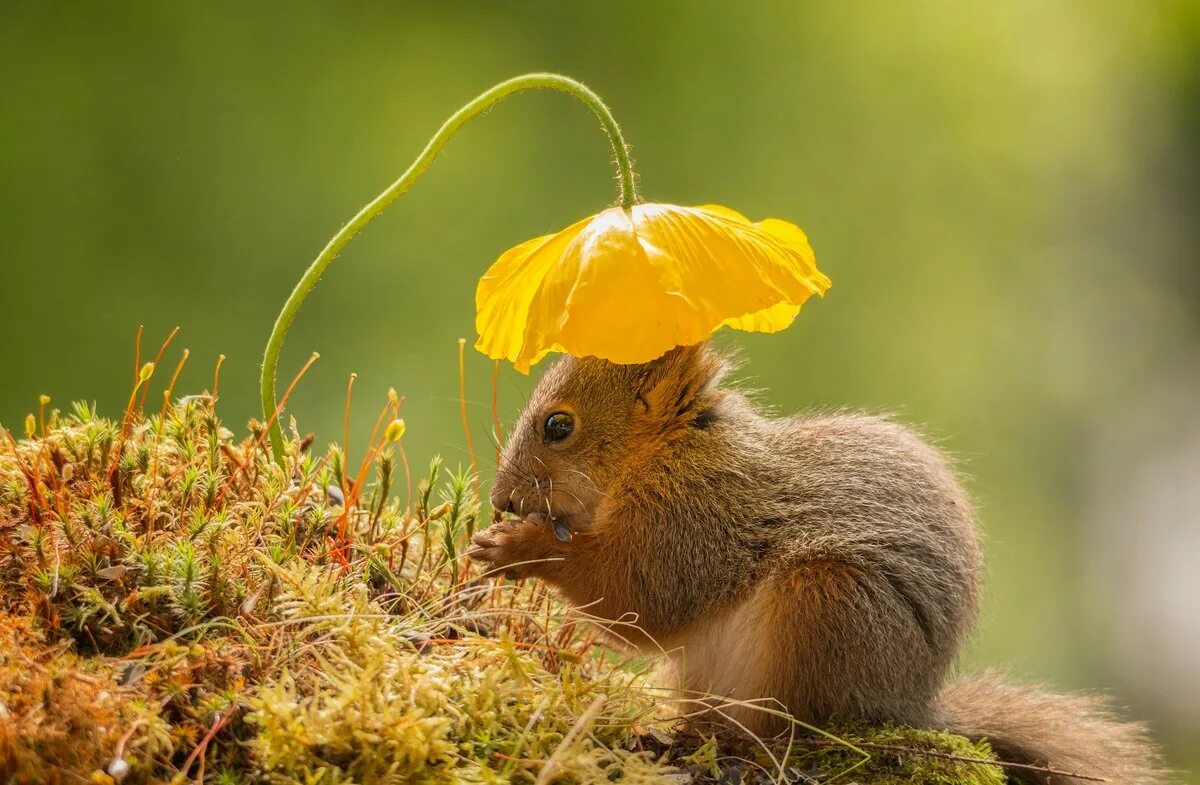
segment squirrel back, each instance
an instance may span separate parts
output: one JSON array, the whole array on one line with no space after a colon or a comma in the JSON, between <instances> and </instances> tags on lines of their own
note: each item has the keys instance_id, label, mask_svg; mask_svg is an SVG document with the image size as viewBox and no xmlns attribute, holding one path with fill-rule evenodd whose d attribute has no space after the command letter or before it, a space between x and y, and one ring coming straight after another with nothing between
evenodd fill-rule
<instances>
[{"instance_id":1,"label":"squirrel back","mask_svg":"<svg viewBox=\"0 0 1200 785\"><path fill-rule=\"evenodd\" d=\"M494 509L517 515L476 534L474 556L512 575L541 577L606 624L612 639L646 651L666 651L682 695L691 696L692 717L729 722L761 735L786 729L786 714L808 723L842 720L892 721L924 728L948 728L972 738L987 737L1001 755L1055 768L1112 771L1128 785L1159 783L1139 729L1111 721L1093 703L1000 684L990 677L942 686L976 619L981 561L971 504L943 455L909 429L883 418L849 413L772 418L764 416L741 393L720 386L729 363L702 344L677 349L646 365L623 366L592 358L564 357L543 376L505 447L491 496Z\"/></svg>"}]
</instances>

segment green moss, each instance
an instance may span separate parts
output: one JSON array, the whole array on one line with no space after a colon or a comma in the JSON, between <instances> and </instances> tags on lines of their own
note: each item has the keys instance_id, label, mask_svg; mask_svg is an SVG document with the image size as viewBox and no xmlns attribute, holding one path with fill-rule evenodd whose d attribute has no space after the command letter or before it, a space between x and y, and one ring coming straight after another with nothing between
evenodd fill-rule
<instances>
[{"instance_id":1,"label":"green moss","mask_svg":"<svg viewBox=\"0 0 1200 785\"><path fill-rule=\"evenodd\" d=\"M831 729L832 734L870 754L868 759L837 743L803 751L789 760L795 767L822 772L847 772L856 780L882 785L907 785L915 782L924 785L1004 785L1006 779L1003 769L996 766L950 759L941 756L953 756L983 761L993 760L992 751L985 741L973 742L949 733L886 725L880 727L854 726Z\"/></svg>"},{"instance_id":2,"label":"green moss","mask_svg":"<svg viewBox=\"0 0 1200 785\"><path fill-rule=\"evenodd\" d=\"M675 735L640 666L609 651L599 658L590 629L567 621L566 611L543 587L484 579L461 555L482 514L469 473L445 471L436 459L407 507L395 498L397 446L384 435L356 459L334 447L316 456L294 435L286 446L289 471L280 470L263 444L257 422L241 440L219 423L211 396L192 396L147 415L134 406L120 422L103 419L86 405L34 416L27 439L0 440L0 780L105 781L128 766L125 782L194 781L249 783L533 782L547 764L566 782L706 782L741 771L745 782L804 774L867 784L1000 785L1000 768L930 756L927 751L988 759L988 747L944 734L889 727L833 729L846 743L819 736L796 739L791 747Z\"/></svg>"}]
</instances>

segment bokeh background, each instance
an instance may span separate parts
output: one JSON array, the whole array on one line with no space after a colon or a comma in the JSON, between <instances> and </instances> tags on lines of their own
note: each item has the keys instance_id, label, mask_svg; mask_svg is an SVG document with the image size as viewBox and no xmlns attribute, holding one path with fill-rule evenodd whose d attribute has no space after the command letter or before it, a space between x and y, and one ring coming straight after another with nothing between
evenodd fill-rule
<instances>
[{"instance_id":1,"label":"bokeh background","mask_svg":"<svg viewBox=\"0 0 1200 785\"><path fill-rule=\"evenodd\" d=\"M257 360L279 306L306 265L336 228L399 173L453 108L497 80L528 70L556 69L587 81L610 102L633 146L645 196L658 201L729 204L756 218L774 214L802 224L835 286L782 335L723 337L744 353L743 375L777 409L844 406L890 411L924 428L958 456L978 501L990 559L985 614L965 667L1005 663L1016 675L1074 689L1108 688L1133 715L1150 718L1179 766L1194 771L1200 759L1200 104L1200 6L1190 2L834 3L621 2L597 4L3 3L0 20L0 421L15 430L43 392L60 404L86 397L115 415L128 395L136 325L154 345L175 325L192 354L179 388L206 388L218 353L226 353L220 401L227 421L239 426L255 414ZM587 110L558 94L525 94L462 131L426 176L335 263L298 318L281 365L289 378L312 350L323 356L297 392L291 412L323 441L341 440L344 390L349 373L359 373L351 440L360 444L390 385L404 394L408 452L419 463L437 450L456 463L466 456L457 410L456 338L473 338L473 284L488 264L507 247L596 211L615 196L606 142ZM467 364L471 416L482 454L490 422L491 364L472 353ZM501 371L500 410L514 416L532 380Z\"/></svg>"}]
</instances>

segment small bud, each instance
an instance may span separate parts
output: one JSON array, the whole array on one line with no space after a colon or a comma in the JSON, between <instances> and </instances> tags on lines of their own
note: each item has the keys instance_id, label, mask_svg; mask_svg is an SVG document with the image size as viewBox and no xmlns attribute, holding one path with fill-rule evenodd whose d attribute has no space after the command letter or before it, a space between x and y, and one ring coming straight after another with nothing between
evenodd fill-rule
<instances>
[{"instance_id":1,"label":"small bud","mask_svg":"<svg viewBox=\"0 0 1200 785\"><path fill-rule=\"evenodd\" d=\"M44 394L39 395L39 404L44 407L51 403L51 396Z\"/></svg>"},{"instance_id":2,"label":"small bud","mask_svg":"<svg viewBox=\"0 0 1200 785\"><path fill-rule=\"evenodd\" d=\"M442 518L454 508L451 502L445 502L430 512L429 517L430 520L436 520Z\"/></svg>"},{"instance_id":3,"label":"small bud","mask_svg":"<svg viewBox=\"0 0 1200 785\"><path fill-rule=\"evenodd\" d=\"M140 368L138 379L140 384L147 382L152 376L155 370L155 362L147 362Z\"/></svg>"},{"instance_id":4,"label":"small bud","mask_svg":"<svg viewBox=\"0 0 1200 785\"><path fill-rule=\"evenodd\" d=\"M388 442L398 442L403 436L406 429L406 425L404 419L394 419L387 427L385 433L385 437Z\"/></svg>"},{"instance_id":5,"label":"small bud","mask_svg":"<svg viewBox=\"0 0 1200 785\"><path fill-rule=\"evenodd\" d=\"M68 463L63 466L61 473L61 476L64 483L68 483L72 480L74 473L74 464Z\"/></svg>"},{"instance_id":6,"label":"small bud","mask_svg":"<svg viewBox=\"0 0 1200 785\"><path fill-rule=\"evenodd\" d=\"M31 413L26 416L24 423L26 438L33 438L37 430L37 421L35 416Z\"/></svg>"},{"instance_id":7,"label":"small bud","mask_svg":"<svg viewBox=\"0 0 1200 785\"><path fill-rule=\"evenodd\" d=\"M395 388L389 388L387 395L389 402L395 404L398 400L398 394Z\"/></svg>"}]
</instances>

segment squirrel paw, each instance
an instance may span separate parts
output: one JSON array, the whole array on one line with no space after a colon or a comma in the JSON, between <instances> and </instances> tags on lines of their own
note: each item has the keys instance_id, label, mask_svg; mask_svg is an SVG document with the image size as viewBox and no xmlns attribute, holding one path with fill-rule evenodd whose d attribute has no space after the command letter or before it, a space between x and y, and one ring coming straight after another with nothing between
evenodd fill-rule
<instances>
[{"instance_id":1,"label":"squirrel paw","mask_svg":"<svg viewBox=\"0 0 1200 785\"><path fill-rule=\"evenodd\" d=\"M562 558L566 550L561 539L557 537L551 524L543 515L533 515L520 520L501 520L478 532L472 538L473 547L466 553L470 558L489 564L494 571L503 570L505 578L516 579L534 576L544 576L548 571L548 567Z\"/></svg>"}]
</instances>

